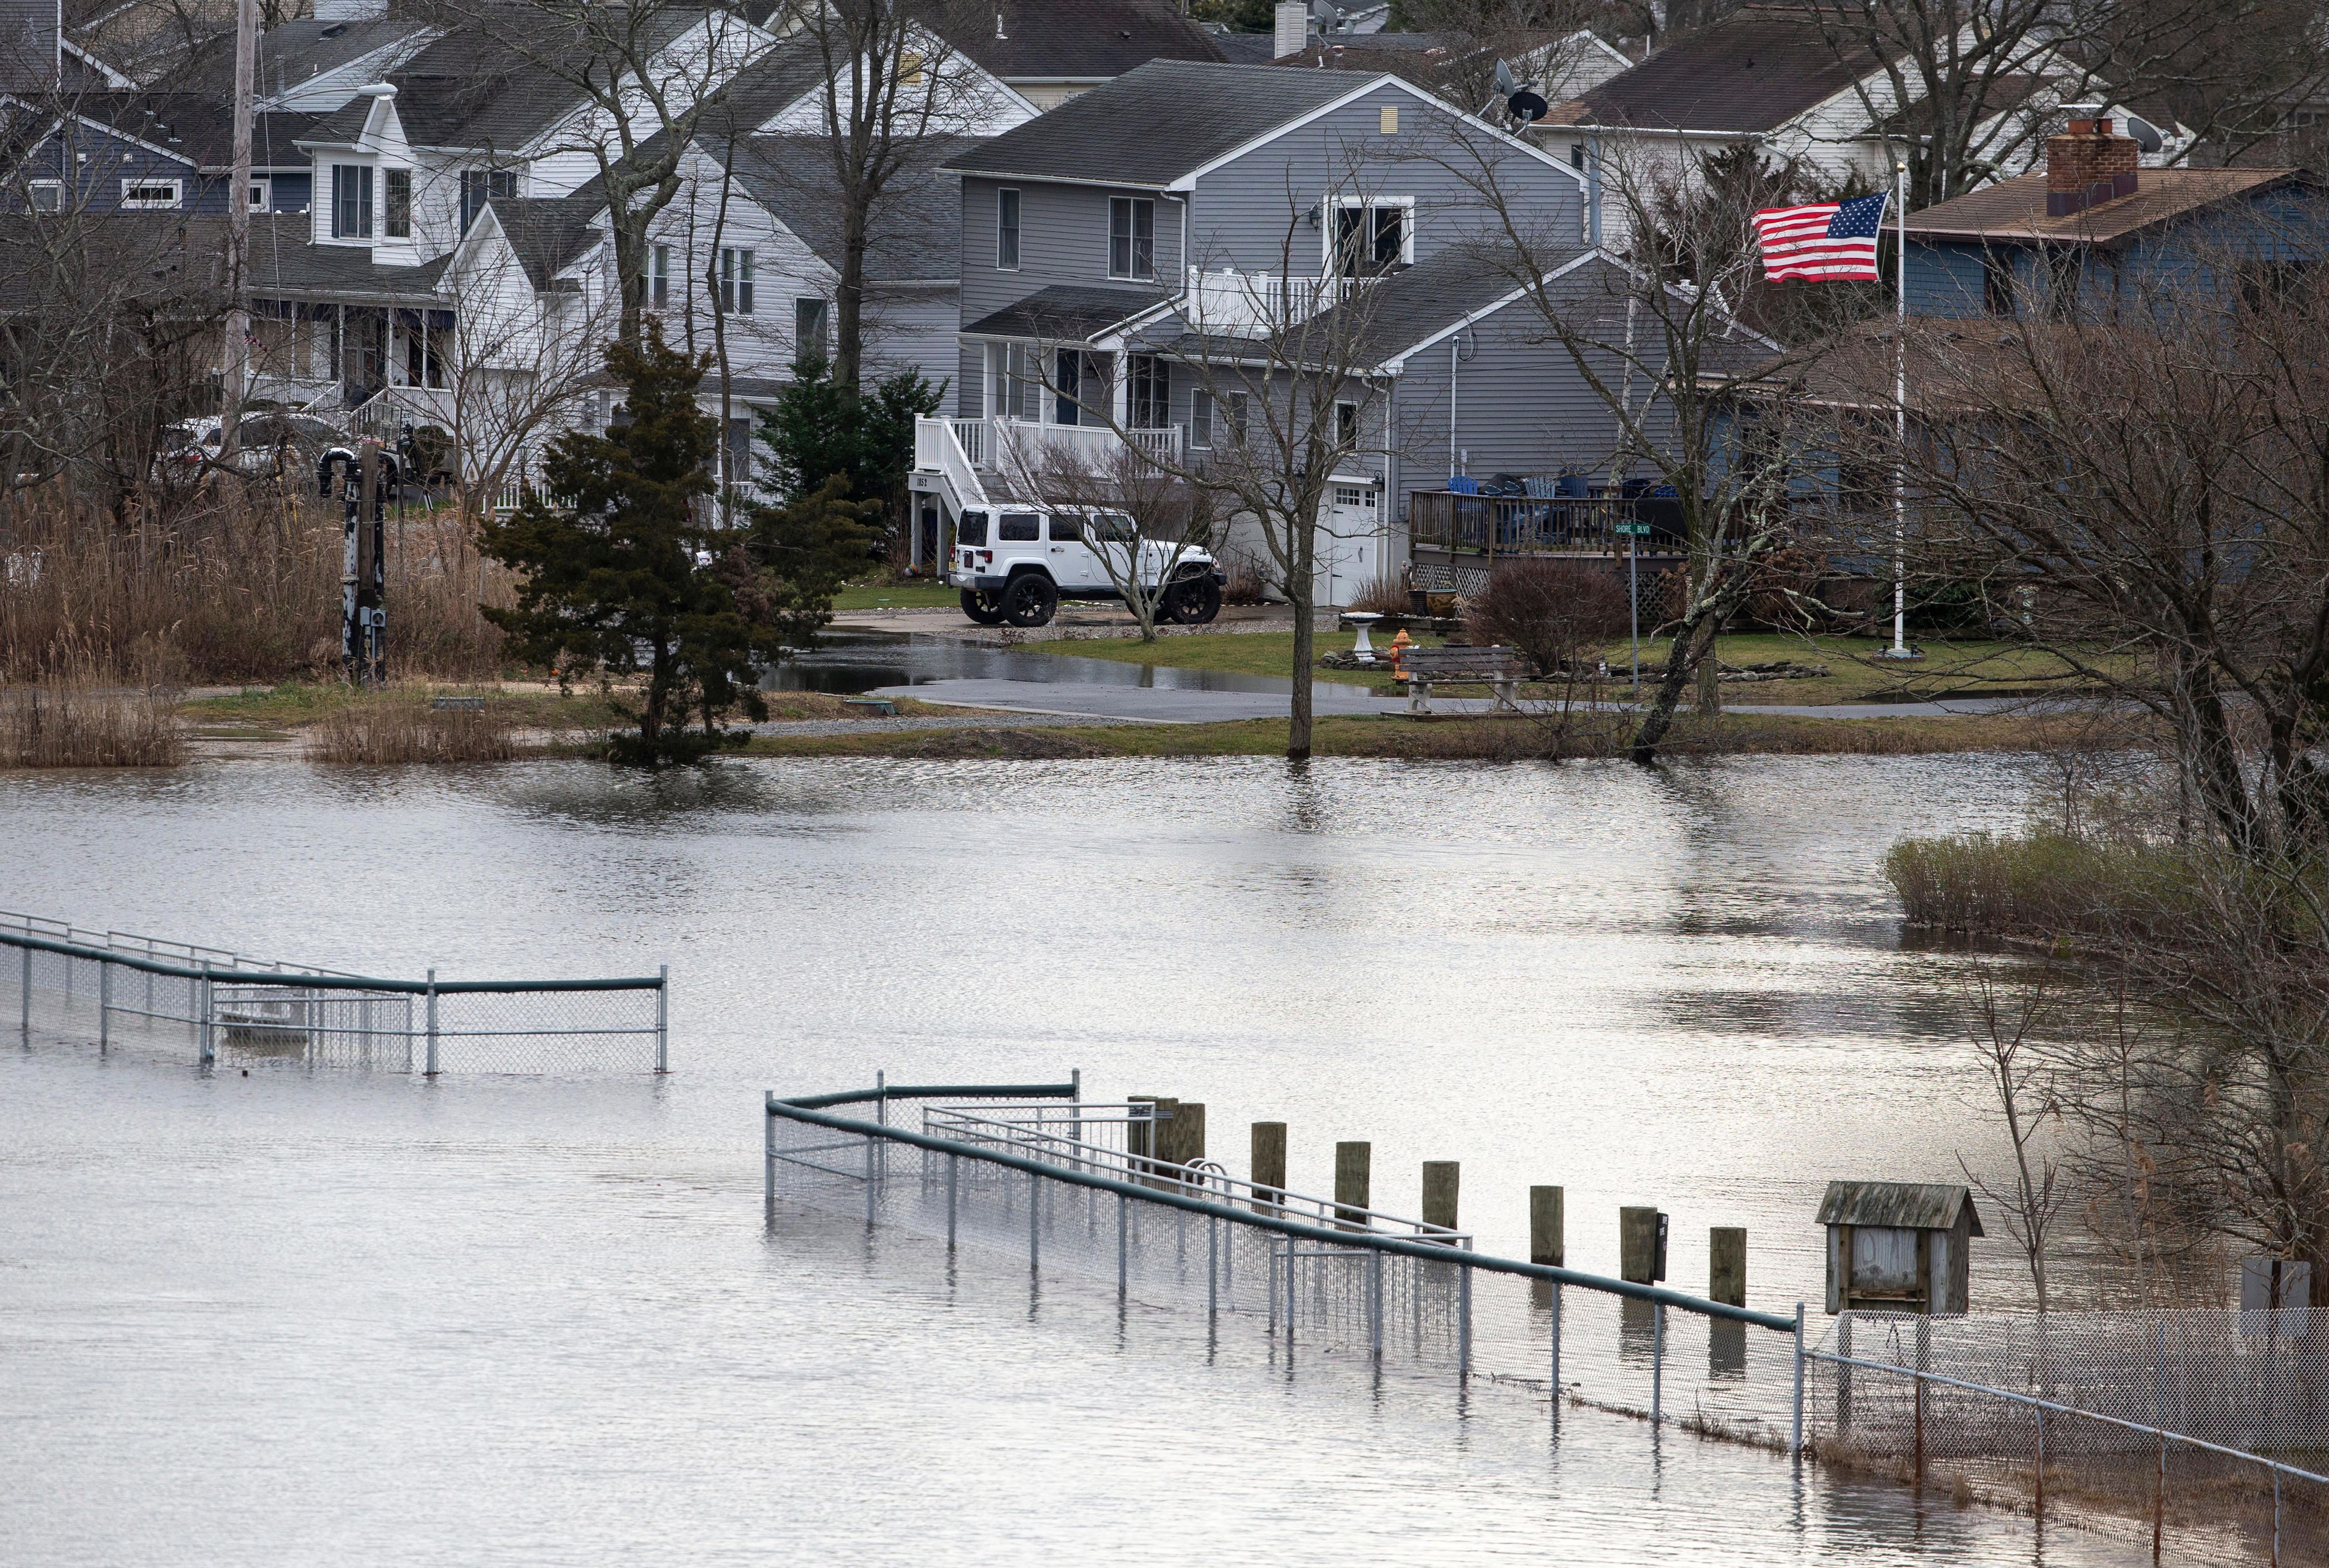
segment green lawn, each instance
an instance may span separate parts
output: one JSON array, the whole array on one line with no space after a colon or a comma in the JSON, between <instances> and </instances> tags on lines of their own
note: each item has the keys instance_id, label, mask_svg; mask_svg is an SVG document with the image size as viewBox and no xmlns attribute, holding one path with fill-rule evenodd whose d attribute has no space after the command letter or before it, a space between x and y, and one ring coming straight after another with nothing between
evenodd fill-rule
<instances>
[{"instance_id":1,"label":"green lawn","mask_svg":"<svg viewBox=\"0 0 2329 1568\"><path fill-rule=\"evenodd\" d=\"M907 583L868 582L846 586L834 598L834 606L838 612L882 608L959 607L960 591L938 581L917 581Z\"/></svg>"},{"instance_id":2,"label":"green lawn","mask_svg":"<svg viewBox=\"0 0 2329 1568\"><path fill-rule=\"evenodd\" d=\"M1900 664L1880 657L1888 643L1875 639L1743 634L1719 638L1716 653L1725 665L1740 667L1782 661L1826 669L1825 677L1724 684L1725 702L1739 704L1816 704L1947 692L1999 694L2074 686L2057 660L2019 646L1986 642L1949 643L1930 637L1914 640L1926 656ZM1147 645L1136 641L1033 643L1025 651L1175 668L1194 668L1281 677L1288 673L1294 636L1289 633L1171 636ZM1388 689L1388 677L1372 680L1356 672L1319 670L1320 681ZM1606 651L1613 682L1625 684L1629 649L1622 641ZM1315 642L1320 653L1353 647L1354 633L1319 633ZM1644 641L1642 657L1645 668L1664 665L1671 644L1664 639ZM1371 638L1380 651L1391 639L1379 632ZM1436 646L1438 639L1424 637L1420 645Z\"/></svg>"}]
</instances>

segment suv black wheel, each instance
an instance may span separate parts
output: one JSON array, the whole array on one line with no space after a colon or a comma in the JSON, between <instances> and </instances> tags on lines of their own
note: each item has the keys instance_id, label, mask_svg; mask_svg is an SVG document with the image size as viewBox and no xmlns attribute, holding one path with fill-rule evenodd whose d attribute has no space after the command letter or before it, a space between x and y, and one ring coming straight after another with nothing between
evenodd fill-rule
<instances>
[{"instance_id":1,"label":"suv black wheel","mask_svg":"<svg viewBox=\"0 0 2329 1568\"><path fill-rule=\"evenodd\" d=\"M1003 617L1015 627L1031 628L1045 625L1055 615L1058 602L1057 588L1048 577L1037 572L1029 572L1012 580L1003 596Z\"/></svg>"},{"instance_id":2,"label":"suv black wheel","mask_svg":"<svg viewBox=\"0 0 2329 1568\"><path fill-rule=\"evenodd\" d=\"M1222 588L1208 577L1182 584L1173 590L1166 606L1167 615L1176 624L1192 625L1208 624L1217 617L1222 603Z\"/></svg>"},{"instance_id":3,"label":"suv black wheel","mask_svg":"<svg viewBox=\"0 0 2329 1568\"><path fill-rule=\"evenodd\" d=\"M963 612L971 621L983 625L1000 624L1005 616L1001 600L995 596L966 589L962 591L960 596Z\"/></svg>"}]
</instances>

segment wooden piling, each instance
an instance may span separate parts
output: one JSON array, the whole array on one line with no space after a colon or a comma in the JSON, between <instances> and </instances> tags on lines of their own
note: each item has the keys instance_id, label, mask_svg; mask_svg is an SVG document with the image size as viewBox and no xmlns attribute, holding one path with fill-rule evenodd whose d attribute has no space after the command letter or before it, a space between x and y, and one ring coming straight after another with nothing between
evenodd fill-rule
<instances>
[{"instance_id":1,"label":"wooden piling","mask_svg":"<svg viewBox=\"0 0 2329 1568\"><path fill-rule=\"evenodd\" d=\"M1458 1229L1460 1161L1424 1161L1422 1165L1421 1218L1426 1225L1442 1227L1451 1231Z\"/></svg>"},{"instance_id":2,"label":"wooden piling","mask_svg":"<svg viewBox=\"0 0 2329 1568\"><path fill-rule=\"evenodd\" d=\"M1155 1185L1148 1177L1155 1162L1165 1159L1172 1122L1177 1113L1178 1101L1171 1097L1152 1095L1129 1095L1128 1103L1136 1105L1145 1103L1152 1107L1150 1116L1127 1122L1127 1145L1131 1178L1145 1185Z\"/></svg>"},{"instance_id":3,"label":"wooden piling","mask_svg":"<svg viewBox=\"0 0 2329 1568\"><path fill-rule=\"evenodd\" d=\"M1654 1207L1622 1207L1620 1212L1620 1277L1627 1282L1646 1284L1655 1282L1658 1210Z\"/></svg>"},{"instance_id":4,"label":"wooden piling","mask_svg":"<svg viewBox=\"0 0 2329 1568\"><path fill-rule=\"evenodd\" d=\"M1346 1229L1365 1229L1367 1222L1360 1211L1370 1209L1372 1143L1365 1141L1338 1141L1335 1146L1334 1198L1337 1208L1336 1219Z\"/></svg>"},{"instance_id":5,"label":"wooden piling","mask_svg":"<svg viewBox=\"0 0 2329 1568\"><path fill-rule=\"evenodd\" d=\"M1254 1207L1257 1213L1275 1215L1286 1184L1287 1124L1281 1122L1258 1122L1251 1124L1250 1182L1255 1189Z\"/></svg>"},{"instance_id":6,"label":"wooden piling","mask_svg":"<svg viewBox=\"0 0 2329 1568\"><path fill-rule=\"evenodd\" d=\"M1709 1300L1742 1308L1746 1305L1746 1232L1743 1227L1715 1227L1710 1228L1710 1273Z\"/></svg>"},{"instance_id":7,"label":"wooden piling","mask_svg":"<svg viewBox=\"0 0 2329 1568\"><path fill-rule=\"evenodd\" d=\"M1565 1244L1564 1188L1560 1186L1532 1186L1529 1188L1531 1262L1534 1263L1560 1267L1565 1267Z\"/></svg>"},{"instance_id":8,"label":"wooden piling","mask_svg":"<svg viewBox=\"0 0 2329 1568\"><path fill-rule=\"evenodd\" d=\"M1157 1125L1155 1153L1160 1163L1184 1167L1205 1159L1205 1107L1202 1103L1174 1102L1172 1118Z\"/></svg>"}]
</instances>

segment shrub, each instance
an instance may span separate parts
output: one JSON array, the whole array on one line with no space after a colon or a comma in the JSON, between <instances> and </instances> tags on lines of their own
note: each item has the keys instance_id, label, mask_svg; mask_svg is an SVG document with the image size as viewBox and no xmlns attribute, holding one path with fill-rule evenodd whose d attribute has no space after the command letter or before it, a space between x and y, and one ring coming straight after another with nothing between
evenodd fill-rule
<instances>
[{"instance_id":1,"label":"shrub","mask_svg":"<svg viewBox=\"0 0 2329 1568\"><path fill-rule=\"evenodd\" d=\"M309 756L323 763L376 765L507 760L515 755L514 726L508 716L490 706L480 709L440 709L419 705L411 698L379 696L356 699L330 712L310 732Z\"/></svg>"},{"instance_id":2,"label":"shrub","mask_svg":"<svg viewBox=\"0 0 2329 1568\"><path fill-rule=\"evenodd\" d=\"M1625 633L1628 624L1628 607L1625 586L1604 567L1561 560L1519 559L1499 565L1484 591L1466 603L1466 635L1475 643L1513 647L1548 675Z\"/></svg>"},{"instance_id":3,"label":"shrub","mask_svg":"<svg viewBox=\"0 0 2329 1568\"><path fill-rule=\"evenodd\" d=\"M1226 580L1223 592L1223 602L1230 605L1256 606L1263 603L1264 577L1259 567L1249 557L1236 555L1223 558L1221 563Z\"/></svg>"},{"instance_id":4,"label":"shrub","mask_svg":"<svg viewBox=\"0 0 2329 1568\"><path fill-rule=\"evenodd\" d=\"M1411 613L1412 603L1410 592L1403 582L1393 577L1382 576L1376 578L1359 592L1345 607L1353 611L1390 615L1403 615Z\"/></svg>"}]
</instances>

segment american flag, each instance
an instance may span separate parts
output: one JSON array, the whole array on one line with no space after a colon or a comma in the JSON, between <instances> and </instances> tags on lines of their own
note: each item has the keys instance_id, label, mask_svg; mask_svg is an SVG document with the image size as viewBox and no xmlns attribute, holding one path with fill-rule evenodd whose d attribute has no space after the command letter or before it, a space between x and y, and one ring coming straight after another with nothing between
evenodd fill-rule
<instances>
[{"instance_id":1,"label":"american flag","mask_svg":"<svg viewBox=\"0 0 2329 1568\"><path fill-rule=\"evenodd\" d=\"M1796 278L1818 281L1878 280L1877 241L1890 192L1843 202L1757 211L1754 222L1768 278L1774 281Z\"/></svg>"}]
</instances>

